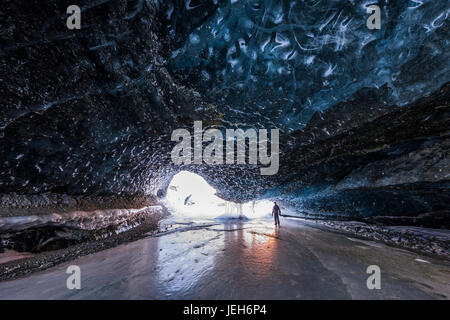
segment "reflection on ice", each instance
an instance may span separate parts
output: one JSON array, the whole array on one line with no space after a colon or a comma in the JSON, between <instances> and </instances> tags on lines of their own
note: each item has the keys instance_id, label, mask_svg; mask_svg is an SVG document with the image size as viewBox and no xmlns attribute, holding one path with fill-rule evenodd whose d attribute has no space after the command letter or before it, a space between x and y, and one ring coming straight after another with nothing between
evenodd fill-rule
<instances>
[{"instance_id":1,"label":"reflection on ice","mask_svg":"<svg viewBox=\"0 0 450 320\"><path fill-rule=\"evenodd\" d=\"M168 298L179 292L189 291L202 277L206 273L214 266L214 255L223 250L223 242L220 238L220 233L216 231L198 230L199 231L179 232L173 233L159 238L158 245L158 264L157 271L158 283L162 286L162 290Z\"/></svg>"},{"instance_id":2,"label":"reflection on ice","mask_svg":"<svg viewBox=\"0 0 450 320\"><path fill-rule=\"evenodd\" d=\"M157 262L156 273L158 288L166 298L179 298L185 295L193 294L198 298L203 298L201 293L225 276L220 273L225 273L237 267L246 271L242 277L230 280L230 286L235 288L256 283L260 280L270 277L273 272L273 267L279 239L278 230L274 229L271 213L273 205L271 201L264 200L245 203L236 203L223 200L216 195L216 190L212 187L200 176L186 171L180 171L172 180L168 187L165 204L172 213L172 218L167 219L160 224L161 234L157 236ZM217 292L218 297L223 293ZM234 292L230 292L231 298Z\"/></svg>"},{"instance_id":3,"label":"reflection on ice","mask_svg":"<svg viewBox=\"0 0 450 320\"><path fill-rule=\"evenodd\" d=\"M180 297L180 293L186 294L198 292L198 298L202 298L202 290L211 286L211 279L220 279L220 273L235 268L237 264L249 272L245 272L247 279L235 280L242 281L241 285L245 285L246 281L251 283L269 277L272 272L280 236L271 223L263 221L245 222L233 219L224 223L206 224L201 228L194 222L190 228L175 228L181 231L169 233L158 238L157 253L157 282L166 298ZM175 217L172 225L178 225ZM240 286L236 282L233 286Z\"/></svg>"}]
</instances>

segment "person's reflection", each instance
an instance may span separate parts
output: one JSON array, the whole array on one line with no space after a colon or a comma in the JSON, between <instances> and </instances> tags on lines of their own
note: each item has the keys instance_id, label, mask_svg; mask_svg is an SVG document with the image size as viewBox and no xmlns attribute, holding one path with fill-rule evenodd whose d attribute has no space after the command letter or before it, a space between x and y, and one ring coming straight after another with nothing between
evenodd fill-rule
<instances>
[{"instance_id":1,"label":"person's reflection","mask_svg":"<svg viewBox=\"0 0 450 320\"><path fill-rule=\"evenodd\" d=\"M241 222L231 222L225 224L224 249L223 254L217 257L215 263L222 266L227 265L233 267L237 265L245 271L244 274L248 272L253 280L269 277L272 271L280 240L280 233L277 227L273 232L268 232L267 228L258 226L254 228L249 224Z\"/></svg>"},{"instance_id":2,"label":"person's reflection","mask_svg":"<svg viewBox=\"0 0 450 320\"><path fill-rule=\"evenodd\" d=\"M280 237L280 232L279 228L276 228L275 226L274 232L272 234L274 238L279 239Z\"/></svg>"}]
</instances>

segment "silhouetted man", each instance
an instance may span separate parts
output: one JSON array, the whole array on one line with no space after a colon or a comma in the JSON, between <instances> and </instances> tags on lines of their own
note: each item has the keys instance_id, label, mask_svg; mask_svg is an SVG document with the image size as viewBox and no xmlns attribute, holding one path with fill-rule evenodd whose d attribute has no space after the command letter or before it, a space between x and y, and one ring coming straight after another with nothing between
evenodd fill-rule
<instances>
[{"instance_id":1,"label":"silhouetted man","mask_svg":"<svg viewBox=\"0 0 450 320\"><path fill-rule=\"evenodd\" d=\"M272 215L274 216L275 221L275 225L281 226L280 225L279 215L281 215L281 211L279 207L276 202L274 202L274 206L272 211Z\"/></svg>"}]
</instances>

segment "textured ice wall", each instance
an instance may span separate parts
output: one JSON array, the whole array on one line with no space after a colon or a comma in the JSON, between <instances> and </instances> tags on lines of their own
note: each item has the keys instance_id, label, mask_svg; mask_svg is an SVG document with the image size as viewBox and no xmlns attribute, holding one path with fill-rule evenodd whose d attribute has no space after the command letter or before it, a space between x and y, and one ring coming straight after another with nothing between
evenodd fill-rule
<instances>
[{"instance_id":1,"label":"textured ice wall","mask_svg":"<svg viewBox=\"0 0 450 320\"><path fill-rule=\"evenodd\" d=\"M450 79L449 31L448 17L450 13L450 4L446 1L424 0L396 1L341 1L318 0L308 1L240 0L224 0L213 16L188 36L183 46L173 52L170 61L171 70L187 83L194 86L212 100L230 106L226 114L229 120L238 119L250 125L274 125L290 130L302 128L316 111L323 110L349 97L363 87L380 87L386 83L391 90L383 103L387 105L403 105L435 90ZM378 4L381 9L381 30L369 30L365 24L369 15L366 10L371 4ZM173 5L164 7L168 20L173 13ZM195 10L194 1L187 1L191 6ZM170 32L181 32L180 27Z\"/></svg>"},{"instance_id":2,"label":"textured ice wall","mask_svg":"<svg viewBox=\"0 0 450 320\"><path fill-rule=\"evenodd\" d=\"M173 175L182 169L200 174L228 200L241 201L260 199L271 188L289 197L302 209L320 213L340 211L384 215L422 214L426 211L448 209L449 197L445 162L438 158L448 159L449 85L435 91L440 83L448 79L448 2L378 2L382 9L382 30L368 30L365 25L368 14L361 2L335 1L259 2L196 0L78 1L83 10L83 30L67 31L61 18L66 16L67 1L46 1L4 0L0 17L3 32L0 47L0 90L3 104L0 110L0 191L3 195L0 216L17 216L50 212L126 208L139 208L149 194L162 196ZM324 113L315 113L306 126L290 135L280 134L280 173L271 177L260 177L259 168L249 165L212 166L196 165L181 167L172 165L170 133L177 128L191 129L194 119L229 128L230 123L237 126L300 128L314 111L326 109ZM396 109L391 103L411 100L419 96L422 100ZM429 91L434 91L433 96L421 98ZM363 197L362 189L372 194ZM375 88L386 82L380 91ZM382 173L380 167L390 167Z\"/></svg>"},{"instance_id":3,"label":"textured ice wall","mask_svg":"<svg viewBox=\"0 0 450 320\"><path fill-rule=\"evenodd\" d=\"M162 212L162 207L158 205L154 206L150 206L138 209L114 209L87 211L76 211L65 213L52 213L45 215L24 216L12 217L0 217L0 232L12 232L21 231L33 227L35 228L52 226L55 227L60 226L76 228L87 230L92 230L104 228L113 225L117 225L126 221L139 214L145 213Z\"/></svg>"}]
</instances>

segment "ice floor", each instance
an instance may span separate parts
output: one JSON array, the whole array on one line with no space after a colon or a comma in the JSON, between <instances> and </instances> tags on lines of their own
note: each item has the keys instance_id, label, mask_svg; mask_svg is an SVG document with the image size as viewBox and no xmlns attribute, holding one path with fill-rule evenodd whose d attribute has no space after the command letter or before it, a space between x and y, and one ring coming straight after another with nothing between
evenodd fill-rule
<instances>
[{"instance_id":1,"label":"ice floor","mask_svg":"<svg viewBox=\"0 0 450 320\"><path fill-rule=\"evenodd\" d=\"M450 298L450 269L448 261L421 256L408 251L390 247L378 242L364 241L310 227L296 219L282 218L280 229L276 229L270 219L240 220L206 220L196 221L173 218L163 221L162 233L151 235L141 240L93 254L20 279L0 283L0 299L211 299L417 299ZM66 288L67 266L76 264L81 267L81 290L70 290ZM368 290L366 283L368 276L366 270L369 265L379 265L381 272L381 290Z\"/></svg>"}]
</instances>

